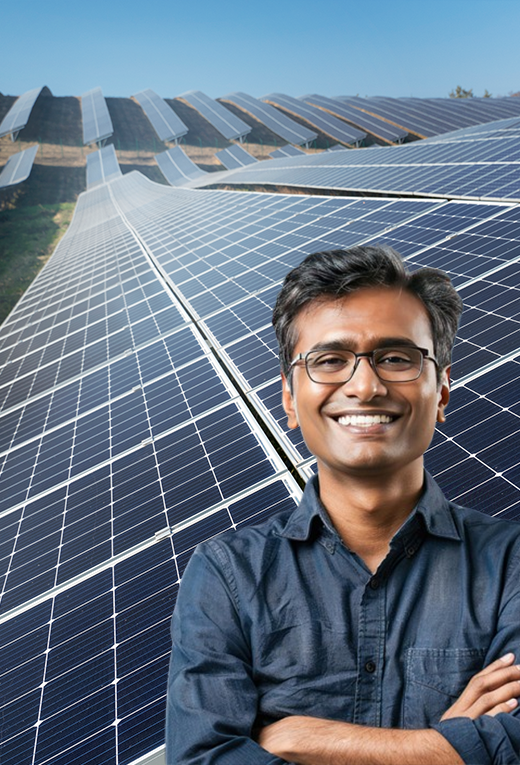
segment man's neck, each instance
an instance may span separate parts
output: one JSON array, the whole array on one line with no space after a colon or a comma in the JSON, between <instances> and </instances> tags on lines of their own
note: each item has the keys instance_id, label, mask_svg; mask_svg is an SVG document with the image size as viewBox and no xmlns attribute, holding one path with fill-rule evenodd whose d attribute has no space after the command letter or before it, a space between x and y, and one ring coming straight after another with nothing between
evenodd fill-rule
<instances>
[{"instance_id":1,"label":"man's neck","mask_svg":"<svg viewBox=\"0 0 520 765\"><path fill-rule=\"evenodd\" d=\"M388 476L380 475L376 478L368 475L344 476L338 477L330 474L323 467L319 470L320 498L338 533L347 547L361 557L372 572L376 570L388 552L391 539L412 512L421 494L423 487L423 468L422 464L410 466L409 470Z\"/></svg>"}]
</instances>

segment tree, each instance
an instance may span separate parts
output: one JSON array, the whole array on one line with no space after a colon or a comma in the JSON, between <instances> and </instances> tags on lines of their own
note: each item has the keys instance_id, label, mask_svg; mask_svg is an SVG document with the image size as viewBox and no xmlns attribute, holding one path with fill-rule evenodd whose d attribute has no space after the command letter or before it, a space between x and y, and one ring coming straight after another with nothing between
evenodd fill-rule
<instances>
[{"instance_id":1,"label":"tree","mask_svg":"<svg viewBox=\"0 0 520 765\"><path fill-rule=\"evenodd\" d=\"M486 88L483 95L483 98L491 98L492 96L492 95Z\"/></svg>"},{"instance_id":2,"label":"tree","mask_svg":"<svg viewBox=\"0 0 520 765\"><path fill-rule=\"evenodd\" d=\"M459 85L457 85L455 90L450 92L449 97L452 98L466 98L473 97L473 89L465 90Z\"/></svg>"}]
</instances>

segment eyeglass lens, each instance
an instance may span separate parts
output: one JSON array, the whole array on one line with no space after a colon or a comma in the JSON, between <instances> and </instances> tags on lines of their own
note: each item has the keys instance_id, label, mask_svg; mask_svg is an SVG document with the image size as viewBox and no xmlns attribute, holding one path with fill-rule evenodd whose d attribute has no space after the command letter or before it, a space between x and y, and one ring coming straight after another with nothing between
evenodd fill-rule
<instances>
[{"instance_id":1,"label":"eyeglass lens","mask_svg":"<svg viewBox=\"0 0 520 765\"><path fill-rule=\"evenodd\" d=\"M381 380L401 382L412 381L420 376L423 365L423 354L420 349L409 347L376 349L369 354L356 354L352 351L345 350L339 351L314 351L307 354L305 358L308 374L313 381L327 383L338 383L347 382L352 377L361 357L367 356L375 372Z\"/></svg>"}]
</instances>

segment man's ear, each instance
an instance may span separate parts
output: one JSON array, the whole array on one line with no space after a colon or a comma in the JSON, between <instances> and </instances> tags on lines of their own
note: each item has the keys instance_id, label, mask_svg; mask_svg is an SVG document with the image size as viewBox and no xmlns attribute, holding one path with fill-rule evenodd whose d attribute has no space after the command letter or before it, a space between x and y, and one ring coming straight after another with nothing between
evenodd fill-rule
<instances>
[{"instance_id":1,"label":"man's ear","mask_svg":"<svg viewBox=\"0 0 520 765\"><path fill-rule=\"evenodd\" d=\"M451 376L451 366L445 369L442 374L439 390L439 398L437 412L437 422L442 423L446 421L445 410L448 405L450 396Z\"/></svg>"},{"instance_id":2,"label":"man's ear","mask_svg":"<svg viewBox=\"0 0 520 765\"><path fill-rule=\"evenodd\" d=\"M290 429L294 429L298 427L298 420L293 395L288 381L285 375L281 372L282 384L282 402L284 410L287 415L287 424Z\"/></svg>"}]
</instances>

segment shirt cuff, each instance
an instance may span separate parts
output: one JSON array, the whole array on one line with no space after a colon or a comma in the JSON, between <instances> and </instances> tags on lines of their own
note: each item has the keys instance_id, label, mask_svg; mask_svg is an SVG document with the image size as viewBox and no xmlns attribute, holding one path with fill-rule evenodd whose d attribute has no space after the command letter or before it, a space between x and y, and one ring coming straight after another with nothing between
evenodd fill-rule
<instances>
[{"instance_id":1,"label":"shirt cuff","mask_svg":"<svg viewBox=\"0 0 520 765\"><path fill-rule=\"evenodd\" d=\"M484 745L482 739L477 730L472 719L464 717L458 717L445 720L431 727L442 735L451 745L455 749L466 765L491 765L492 762L487 749Z\"/></svg>"}]
</instances>

